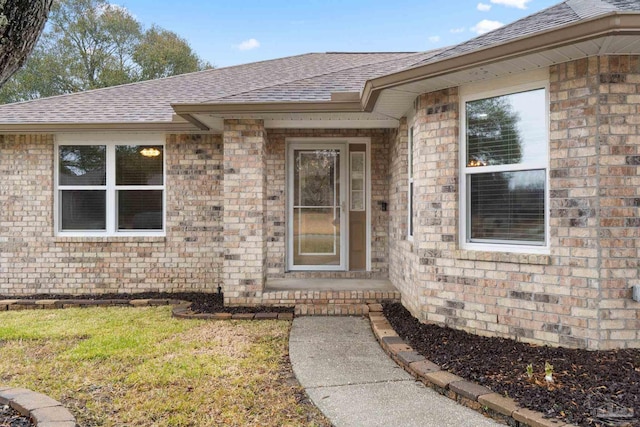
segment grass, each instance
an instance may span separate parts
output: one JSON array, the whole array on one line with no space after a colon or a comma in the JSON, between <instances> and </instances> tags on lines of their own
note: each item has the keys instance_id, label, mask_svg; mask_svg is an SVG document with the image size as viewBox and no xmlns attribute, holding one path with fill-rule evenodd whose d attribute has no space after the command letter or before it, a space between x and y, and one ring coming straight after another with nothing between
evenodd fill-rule
<instances>
[{"instance_id":1,"label":"grass","mask_svg":"<svg viewBox=\"0 0 640 427\"><path fill-rule=\"evenodd\" d=\"M108 308L16 311L0 313L0 384L27 388L46 394L62 402L76 417L81 426L204 426L217 425L240 426L252 425L271 426L328 426L328 421L305 399L301 388L287 380L292 376L287 357L289 321L235 321L213 322L172 319L168 307L152 308Z\"/></svg>"}]
</instances>

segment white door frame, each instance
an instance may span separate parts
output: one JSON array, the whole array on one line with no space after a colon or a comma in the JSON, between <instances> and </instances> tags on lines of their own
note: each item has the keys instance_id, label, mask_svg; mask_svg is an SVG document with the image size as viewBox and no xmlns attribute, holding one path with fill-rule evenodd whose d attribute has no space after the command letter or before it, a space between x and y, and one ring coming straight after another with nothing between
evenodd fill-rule
<instances>
[{"instance_id":1,"label":"white door frame","mask_svg":"<svg viewBox=\"0 0 640 427\"><path fill-rule=\"evenodd\" d=\"M349 144L366 144L366 265L366 270L371 271L371 230L372 226L371 197L371 144L370 138L363 137L351 138L310 138L287 138L286 143L286 216L287 230L286 259L287 271L347 271L349 264L349 193L350 180L349 175ZM322 266L293 266L293 246L294 242L293 235L293 188L294 182L293 153L295 149L325 148L336 149L336 146L340 151L341 161L340 165L341 183L340 194L341 206L341 236L340 246L341 250L340 265Z\"/></svg>"}]
</instances>

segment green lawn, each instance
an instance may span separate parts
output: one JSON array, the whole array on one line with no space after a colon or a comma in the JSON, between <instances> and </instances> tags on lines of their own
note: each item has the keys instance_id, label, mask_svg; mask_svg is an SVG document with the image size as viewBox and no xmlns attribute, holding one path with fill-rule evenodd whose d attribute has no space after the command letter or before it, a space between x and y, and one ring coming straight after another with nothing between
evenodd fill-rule
<instances>
[{"instance_id":1,"label":"green lawn","mask_svg":"<svg viewBox=\"0 0 640 427\"><path fill-rule=\"evenodd\" d=\"M315 408L301 399L301 389L287 380L291 375L287 357L289 321L212 321L180 320L171 318L169 307L153 308L102 308L0 312L0 384L28 388L48 395L64 403L82 426L250 426L297 426L330 425Z\"/></svg>"}]
</instances>

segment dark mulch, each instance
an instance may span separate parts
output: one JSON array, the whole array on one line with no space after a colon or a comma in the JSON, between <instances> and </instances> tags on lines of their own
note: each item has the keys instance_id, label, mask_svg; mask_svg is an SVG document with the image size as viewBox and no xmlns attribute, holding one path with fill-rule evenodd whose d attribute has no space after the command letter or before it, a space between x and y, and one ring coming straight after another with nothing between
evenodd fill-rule
<instances>
[{"instance_id":1,"label":"dark mulch","mask_svg":"<svg viewBox=\"0 0 640 427\"><path fill-rule=\"evenodd\" d=\"M640 349L604 351L592 351L531 345L507 339L483 337L441 326L420 323L400 303L384 303L384 313L396 332L417 351L433 362L452 373L490 388L495 392L515 399L521 406L582 426L640 426ZM547 383L544 378L545 361L553 366L553 383ZM527 374L527 367L531 363L534 373L531 379Z\"/></svg>"},{"instance_id":2,"label":"dark mulch","mask_svg":"<svg viewBox=\"0 0 640 427\"><path fill-rule=\"evenodd\" d=\"M0 405L0 427L30 427L34 425L28 417L21 416L20 414L8 405Z\"/></svg>"},{"instance_id":3,"label":"dark mulch","mask_svg":"<svg viewBox=\"0 0 640 427\"><path fill-rule=\"evenodd\" d=\"M73 300L95 300L118 299L124 300L143 299L177 299L192 302L191 310L197 313L214 313L218 312L233 313L262 313L266 312L289 313L294 313L294 307L275 307L265 306L247 307L225 306L223 302L223 293L183 292L177 293L155 292L139 293L125 294L117 293L81 295L51 294L37 294L17 297L0 295L0 299L12 299L16 298L33 300L48 299Z\"/></svg>"}]
</instances>

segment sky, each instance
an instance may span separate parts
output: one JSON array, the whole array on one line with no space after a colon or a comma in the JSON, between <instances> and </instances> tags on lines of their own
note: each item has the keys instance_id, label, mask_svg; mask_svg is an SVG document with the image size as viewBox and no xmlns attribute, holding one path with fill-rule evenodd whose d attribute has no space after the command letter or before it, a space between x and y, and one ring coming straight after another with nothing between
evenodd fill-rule
<instances>
[{"instance_id":1,"label":"sky","mask_svg":"<svg viewBox=\"0 0 640 427\"><path fill-rule=\"evenodd\" d=\"M112 0L111 2L127 8L131 14L147 28L154 24L176 33L185 38L200 57L217 67L222 67L312 52L352 52L425 51L458 43L556 4L561 0L362 0L182 0L178 2L162 0Z\"/></svg>"}]
</instances>

